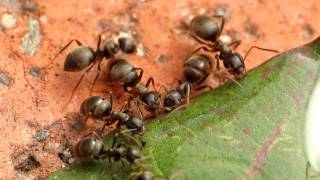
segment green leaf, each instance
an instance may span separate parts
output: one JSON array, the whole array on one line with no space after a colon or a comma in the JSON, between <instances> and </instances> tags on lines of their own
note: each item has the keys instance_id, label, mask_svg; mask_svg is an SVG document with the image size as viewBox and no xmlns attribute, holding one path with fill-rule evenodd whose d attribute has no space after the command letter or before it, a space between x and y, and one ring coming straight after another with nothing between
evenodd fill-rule
<instances>
[{"instance_id":1,"label":"green leaf","mask_svg":"<svg viewBox=\"0 0 320 180\"><path fill-rule=\"evenodd\" d=\"M147 124L144 139L147 144L143 151L146 158L145 163L152 172L160 177L170 177L174 179L280 179L288 180L305 179L307 162L304 152L304 142L303 138L305 115L307 105L314 86L319 76L320 38L304 46L278 55L257 68L249 72L240 82L244 88L242 90L237 84L231 83L202 95L193 99L187 109L163 116ZM102 173L107 177L106 172L107 166L105 162L95 161L87 165L83 165L59 171L53 174L49 179L101 179ZM124 168L120 166L114 172L120 174L124 172Z\"/></svg>"}]
</instances>

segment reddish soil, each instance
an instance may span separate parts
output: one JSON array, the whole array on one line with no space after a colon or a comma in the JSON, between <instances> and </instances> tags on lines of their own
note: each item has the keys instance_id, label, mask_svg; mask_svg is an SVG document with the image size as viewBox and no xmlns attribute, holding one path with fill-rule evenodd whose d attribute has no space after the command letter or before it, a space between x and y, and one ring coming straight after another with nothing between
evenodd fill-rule
<instances>
[{"instance_id":1,"label":"reddish soil","mask_svg":"<svg viewBox=\"0 0 320 180\"><path fill-rule=\"evenodd\" d=\"M320 5L317 0L307 0L303 2L296 0L245 0L241 1L231 0L226 2L205 0L174 0L170 1L150 0L131 1L127 0L92 0L64 1L60 0L40 1L34 1L39 7L35 9L21 9L21 2L17 0L8 1L0 0L0 14L8 13L14 16L17 20L15 27L0 32L1 45L0 50L0 71L2 78L7 77L10 83L0 84L0 136L3 140L0 144L1 157L0 162L0 179L10 179L28 177L45 177L62 166L62 162L58 159L57 154L63 143L63 134L70 138L86 127L80 126L75 119L81 102L89 95L89 86L96 72L92 71L81 85L65 113L62 109L70 95L72 90L82 73L68 73L63 71L63 62L66 55L75 45L59 56L52 68L45 73L35 71L31 74L31 69L45 66L61 47L74 38L95 48L99 32L109 36L120 31L126 31L134 35L137 40L149 51L150 57L127 56L135 66L144 68L145 72L142 82L151 76L155 78L157 86L164 85L168 87L173 87L177 85L177 79L183 79L182 72L182 64L186 54L198 45L184 33L183 22L188 22L192 16L202 13L214 14L215 12L225 10L227 19L223 33L228 35L234 39L241 39L242 43L237 49L242 55L253 45L275 49L282 51L301 45L315 38L320 31L320 22L315 17L320 17ZM35 54L31 56L21 52L20 45L24 34L28 32L28 22L30 17L39 21L42 36L40 45ZM32 154L41 166L26 173L22 173L16 170L21 160L28 154ZM96 86L96 90L113 91L116 98L116 110L125 99L119 87L110 87L104 84L106 78L103 75ZM274 54L266 52L254 51L247 59L246 66L250 69L259 65ZM49 135L44 141L38 141L35 134L42 129L49 129ZM213 86L218 81L213 80Z\"/></svg>"}]
</instances>

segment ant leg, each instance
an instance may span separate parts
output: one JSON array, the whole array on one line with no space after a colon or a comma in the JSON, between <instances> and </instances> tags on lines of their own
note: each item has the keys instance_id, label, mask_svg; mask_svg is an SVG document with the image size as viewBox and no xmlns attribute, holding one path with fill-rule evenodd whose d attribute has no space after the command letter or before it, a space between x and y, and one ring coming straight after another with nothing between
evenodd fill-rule
<instances>
[{"instance_id":1,"label":"ant leg","mask_svg":"<svg viewBox=\"0 0 320 180\"><path fill-rule=\"evenodd\" d=\"M218 72L220 72L220 60L218 55L216 53L215 58L217 62L216 69L217 67ZM220 87L221 81L221 73L219 73L219 79L218 77L219 85Z\"/></svg>"},{"instance_id":2,"label":"ant leg","mask_svg":"<svg viewBox=\"0 0 320 180\"><path fill-rule=\"evenodd\" d=\"M130 95L129 101L128 105L129 103L129 110L131 106L131 101L134 101L135 105L137 108L139 112L139 115L142 121L144 118L143 119L144 116L142 112L141 108L137 102L139 102L140 104L140 100L137 100L135 99L131 96ZM144 106L148 106L146 104L141 101L141 103L143 103Z\"/></svg>"},{"instance_id":3,"label":"ant leg","mask_svg":"<svg viewBox=\"0 0 320 180\"><path fill-rule=\"evenodd\" d=\"M205 41L201 39L192 33L190 33L191 37L195 39L198 43L203 44L209 47L213 46L212 45L212 44Z\"/></svg>"},{"instance_id":4,"label":"ant leg","mask_svg":"<svg viewBox=\"0 0 320 180\"><path fill-rule=\"evenodd\" d=\"M140 70L140 73L138 77L137 83L140 82L143 74L143 69L141 68L134 68L134 70L138 71L136 70Z\"/></svg>"},{"instance_id":5,"label":"ant leg","mask_svg":"<svg viewBox=\"0 0 320 180\"><path fill-rule=\"evenodd\" d=\"M211 73L208 74L205 76L197 83L198 85L202 83L207 79L210 74Z\"/></svg>"},{"instance_id":6,"label":"ant leg","mask_svg":"<svg viewBox=\"0 0 320 180\"><path fill-rule=\"evenodd\" d=\"M101 36L103 35L99 34L98 36L98 40L96 48L97 48L96 51L97 53L100 49L101 41Z\"/></svg>"},{"instance_id":7,"label":"ant leg","mask_svg":"<svg viewBox=\"0 0 320 180\"><path fill-rule=\"evenodd\" d=\"M124 169L125 168L126 170L127 167L124 162L123 159L120 159L120 161Z\"/></svg>"},{"instance_id":8,"label":"ant leg","mask_svg":"<svg viewBox=\"0 0 320 180\"><path fill-rule=\"evenodd\" d=\"M190 58L191 56L195 54L201 50L208 51L209 52L213 50L205 46L200 46L194 50L189 54L188 55L186 59Z\"/></svg>"},{"instance_id":9,"label":"ant leg","mask_svg":"<svg viewBox=\"0 0 320 180\"><path fill-rule=\"evenodd\" d=\"M191 88L190 84L188 84L187 89L187 97L186 95L187 104L188 106L190 97Z\"/></svg>"},{"instance_id":10,"label":"ant leg","mask_svg":"<svg viewBox=\"0 0 320 180\"><path fill-rule=\"evenodd\" d=\"M110 178L111 177L113 177L112 166L112 161L111 157L108 158L109 164L109 170L108 170Z\"/></svg>"},{"instance_id":11,"label":"ant leg","mask_svg":"<svg viewBox=\"0 0 320 180\"><path fill-rule=\"evenodd\" d=\"M106 126L110 125L114 119L114 115L112 114L107 118L103 120L105 121L103 127L102 127L100 132L102 135L104 131Z\"/></svg>"},{"instance_id":12,"label":"ant leg","mask_svg":"<svg viewBox=\"0 0 320 180\"><path fill-rule=\"evenodd\" d=\"M231 81L232 81L236 84L241 88L243 89L244 87L237 81L227 76L225 76L223 77ZM231 68L226 68L228 69L224 69L216 73L222 74L221 73L221 71L227 71L233 69Z\"/></svg>"},{"instance_id":13,"label":"ant leg","mask_svg":"<svg viewBox=\"0 0 320 180\"><path fill-rule=\"evenodd\" d=\"M204 86L200 86L194 89L195 90L197 91L200 90L207 88L209 88L211 91L213 88L213 87L209 85L202 85Z\"/></svg>"},{"instance_id":14,"label":"ant leg","mask_svg":"<svg viewBox=\"0 0 320 180\"><path fill-rule=\"evenodd\" d=\"M244 61L245 61L249 53L254 49L258 49L263 51L267 51L277 53L279 53L279 51L270 49L263 48L256 46L252 46L252 48L251 46L247 52L244 57Z\"/></svg>"},{"instance_id":15,"label":"ant leg","mask_svg":"<svg viewBox=\"0 0 320 180\"><path fill-rule=\"evenodd\" d=\"M147 82L145 86L148 88L148 87L150 84L151 83L155 91L157 92L157 90L155 86L155 83L153 77L150 77Z\"/></svg>"},{"instance_id":16,"label":"ant leg","mask_svg":"<svg viewBox=\"0 0 320 180\"><path fill-rule=\"evenodd\" d=\"M74 94L76 90L87 73L89 73L92 68L94 67L95 63L93 63L82 75L76 85L73 89L72 93L70 97L67 102L67 103L63 109L64 110L65 110L71 101L73 96L74 96Z\"/></svg>"},{"instance_id":17,"label":"ant leg","mask_svg":"<svg viewBox=\"0 0 320 180\"><path fill-rule=\"evenodd\" d=\"M95 84L98 79L100 75L100 71L99 70L95 78L94 79L93 83L90 89L90 96L92 96L92 92L93 94Z\"/></svg>"},{"instance_id":18,"label":"ant leg","mask_svg":"<svg viewBox=\"0 0 320 180\"><path fill-rule=\"evenodd\" d=\"M135 105L138 107L139 117L142 121L144 119L143 114L140 107L138 105L137 101L134 101Z\"/></svg>"},{"instance_id":19,"label":"ant leg","mask_svg":"<svg viewBox=\"0 0 320 180\"><path fill-rule=\"evenodd\" d=\"M98 62L98 66L97 66L98 68L98 72L94 80L90 89L90 96L91 96L94 89L94 87L100 75L101 69L101 65L102 59L99 59Z\"/></svg>"},{"instance_id":20,"label":"ant leg","mask_svg":"<svg viewBox=\"0 0 320 180\"><path fill-rule=\"evenodd\" d=\"M129 140L135 143L137 146L142 147L144 146L138 141L138 140L131 136L125 133L135 131L138 129L127 129L129 130L124 130L119 132L120 135Z\"/></svg>"},{"instance_id":21,"label":"ant leg","mask_svg":"<svg viewBox=\"0 0 320 180\"><path fill-rule=\"evenodd\" d=\"M162 85L160 86L160 90L163 89L164 89L165 92L168 93L168 90L166 86Z\"/></svg>"},{"instance_id":22,"label":"ant leg","mask_svg":"<svg viewBox=\"0 0 320 180\"><path fill-rule=\"evenodd\" d=\"M112 112L113 102L113 96L111 90L109 93L109 101L111 106L111 110Z\"/></svg>"},{"instance_id":23,"label":"ant leg","mask_svg":"<svg viewBox=\"0 0 320 180\"><path fill-rule=\"evenodd\" d=\"M76 42L78 46L81 46L82 44L79 40L75 39L73 39L67 43L54 57L49 64L48 64L41 69L46 69L51 65L53 64L55 60L66 48L70 46L72 42Z\"/></svg>"},{"instance_id":24,"label":"ant leg","mask_svg":"<svg viewBox=\"0 0 320 180\"><path fill-rule=\"evenodd\" d=\"M84 119L85 124L89 118L89 115L86 115Z\"/></svg>"},{"instance_id":25,"label":"ant leg","mask_svg":"<svg viewBox=\"0 0 320 180\"><path fill-rule=\"evenodd\" d=\"M212 17L216 18L220 18L221 20L220 26L220 30L217 37L219 37L221 34L223 30L224 26L224 21L225 23L224 16L220 15L213 15Z\"/></svg>"},{"instance_id":26,"label":"ant leg","mask_svg":"<svg viewBox=\"0 0 320 180\"><path fill-rule=\"evenodd\" d=\"M234 50L241 44L241 40L236 40L228 44L228 46L234 46L233 49Z\"/></svg>"}]
</instances>

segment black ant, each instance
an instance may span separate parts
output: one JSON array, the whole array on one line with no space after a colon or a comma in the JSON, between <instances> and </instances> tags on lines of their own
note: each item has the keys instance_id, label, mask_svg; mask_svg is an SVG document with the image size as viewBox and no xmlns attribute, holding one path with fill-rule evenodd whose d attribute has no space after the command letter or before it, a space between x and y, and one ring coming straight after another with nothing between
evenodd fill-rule
<instances>
[{"instance_id":1,"label":"black ant","mask_svg":"<svg viewBox=\"0 0 320 180\"><path fill-rule=\"evenodd\" d=\"M114 59L112 60L108 63L107 72L111 81L111 82L122 85L125 91L133 95L134 98L139 97L138 102L144 106L147 111L151 112L155 112L157 108L161 108L160 105L160 96L158 92L156 90L154 91L149 90L149 85L152 84L155 90L155 85L154 80L153 78L149 78L146 84L147 85L144 85L140 83L143 73L143 69L134 67L131 63L124 59L118 58L120 59ZM140 71L139 75L138 71Z\"/></svg>"},{"instance_id":2,"label":"black ant","mask_svg":"<svg viewBox=\"0 0 320 180\"><path fill-rule=\"evenodd\" d=\"M110 161L117 161L125 159L126 160L132 164L139 165L143 162L143 157L139 149L136 148L130 145L131 146L121 147L124 145L120 144L115 147L117 138L115 136L111 147L107 149L105 147L102 140L101 136L95 132L93 132L89 137L85 137L79 141L73 146L72 153L71 157L68 158L72 159L66 163L71 163L71 164L77 161L81 161L96 160L109 158L110 166L112 166L112 162Z\"/></svg>"},{"instance_id":3,"label":"black ant","mask_svg":"<svg viewBox=\"0 0 320 180\"><path fill-rule=\"evenodd\" d=\"M100 134L103 134L105 127L114 123L117 122L117 132L121 135L135 142L138 146L143 146L143 143L140 143L130 136L125 133L127 132L131 132L134 134L138 134L142 135L144 132L144 126L142 113L140 112L139 116L134 115L130 110L130 101L124 104L119 112L112 111L113 102L113 98L111 93L108 101L102 96L92 96L86 99L82 102L80 110L81 114L85 116L85 123L89 117L99 119L105 121ZM123 126L125 126L127 130L123 130Z\"/></svg>"},{"instance_id":4,"label":"black ant","mask_svg":"<svg viewBox=\"0 0 320 180\"><path fill-rule=\"evenodd\" d=\"M168 112L173 110L177 108L182 105L183 102L186 101L186 104L189 104L189 98L192 86L188 81L186 81L182 83L180 81L180 85L175 89L171 90L168 91L165 87L166 94L164 97L163 106L164 110Z\"/></svg>"},{"instance_id":5,"label":"black ant","mask_svg":"<svg viewBox=\"0 0 320 180\"><path fill-rule=\"evenodd\" d=\"M142 113L140 110L138 116L133 114L134 113L130 110L131 108L131 100L133 99L129 99L129 101L124 104L118 112L114 111L115 112L111 112L110 116L104 120L106 122L105 123L101 130L101 132L102 134L104 130L107 125L110 125L116 122L117 122L117 130L121 132L119 133L127 132L131 132L135 135L136 134L143 135L145 129L144 126ZM125 130L123 132L123 127L124 125L127 130ZM136 143L139 145L140 145L140 143Z\"/></svg>"},{"instance_id":6,"label":"black ant","mask_svg":"<svg viewBox=\"0 0 320 180\"><path fill-rule=\"evenodd\" d=\"M232 51L240 45L241 40L237 40L230 43L226 44L222 41L218 39L220 36L224 26L224 20L223 16L214 16L200 15L193 18L190 25L190 29L191 35L195 40L201 44L201 46L195 49L187 59L184 65L184 71L186 79L190 82L195 82L196 80L199 84L205 80L208 76L210 71L211 71L210 67L212 66L210 60L206 57L202 55L195 55L198 51L203 50L207 52L218 53L215 57L217 61L217 69L220 70L219 60L223 61L223 64L227 71L235 76L239 76L244 74L246 70L244 62L251 50L256 49L273 52L277 53L278 51L269 49L261 48L256 46L252 46L245 55L243 58L239 53ZM220 19L222 23L218 24L218 19ZM204 60L205 57L208 60Z\"/></svg>"},{"instance_id":7,"label":"black ant","mask_svg":"<svg viewBox=\"0 0 320 180\"><path fill-rule=\"evenodd\" d=\"M107 100L102 96L93 96L89 97L82 102L80 109L81 114L85 116L85 123L89 117L94 118L100 119L101 120L107 117L111 114L113 105L113 98L111 92L110 95L109 100Z\"/></svg>"},{"instance_id":8,"label":"black ant","mask_svg":"<svg viewBox=\"0 0 320 180\"><path fill-rule=\"evenodd\" d=\"M88 46L84 45L79 40L75 39L70 41L60 50L49 64L44 67L44 69L48 68L61 53L74 42L77 42L78 47L71 51L67 56L64 63L64 71L73 72L77 72L86 69L85 73L83 73L73 90L71 96L67 102L67 106L69 104L76 90L87 73L89 73L94 66L98 63L98 72L94 80L90 93L92 92L94 85L100 74L101 68L101 63L103 59L113 59L116 53L120 50L125 53L131 53L135 51L136 46L134 45L132 40L125 38L119 38L117 44L115 41L111 40L104 41L104 42L101 48L101 35L99 35L96 50Z\"/></svg>"}]
</instances>

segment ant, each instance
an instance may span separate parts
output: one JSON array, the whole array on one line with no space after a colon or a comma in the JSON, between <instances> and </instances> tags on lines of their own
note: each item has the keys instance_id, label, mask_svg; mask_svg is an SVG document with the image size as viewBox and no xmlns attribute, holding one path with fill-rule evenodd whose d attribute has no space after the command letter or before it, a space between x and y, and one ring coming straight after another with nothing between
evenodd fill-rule
<instances>
[{"instance_id":1,"label":"ant","mask_svg":"<svg viewBox=\"0 0 320 180\"><path fill-rule=\"evenodd\" d=\"M101 130L101 133L103 133L106 126L109 125L114 124L112 123L118 122L117 125L117 130L122 130L124 125L127 130L119 132L122 133L128 131L126 132L131 132L135 135L136 134L143 135L144 133L145 128L144 126L142 113L143 112L139 111L139 116L133 115L133 112L130 110L131 106L131 100L133 99L129 99L129 101L124 104L118 112L111 112L110 116L109 117L105 119L105 122ZM140 145L140 143L136 143L139 145ZM143 142L142 145L143 147Z\"/></svg>"},{"instance_id":2,"label":"ant","mask_svg":"<svg viewBox=\"0 0 320 180\"><path fill-rule=\"evenodd\" d=\"M73 163L77 160L79 161L104 159L108 158L110 163L110 169L111 171L112 161L116 161L120 161L119 160L124 164L123 160L125 159L126 160L132 164L139 165L143 162L143 157L140 151L136 148L132 146L130 146L122 147L122 144L120 144L115 147L117 138L115 136L111 147L107 149L105 147L102 140L101 136L95 132L93 132L89 137L85 137L76 143L73 147L70 159L67 163ZM60 158L63 155L59 154Z\"/></svg>"},{"instance_id":3,"label":"ant","mask_svg":"<svg viewBox=\"0 0 320 180\"><path fill-rule=\"evenodd\" d=\"M117 126L117 130L118 130L120 134L133 141L139 146L143 146L143 143L140 143L132 137L124 133L131 132L134 134L138 134L143 135L145 127L144 129L143 117L141 111L139 111L139 116L135 116L130 110L130 101L124 104L119 112L112 112L113 100L112 94L110 91L109 96L110 96L108 101L102 96L92 96L86 99L82 102L80 110L81 114L85 116L85 123L89 117L99 119L105 121L105 122L101 130L101 134L103 134L105 127L112 124L117 121L118 122ZM127 130L123 130L122 126L126 126Z\"/></svg>"},{"instance_id":4,"label":"ant","mask_svg":"<svg viewBox=\"0 0 320 180\"><path fill-rule=\"evenodd\" d=\"M94 82L91 88L90 94L91 94L95 83L100 75L101 67L101 63L103 59L113 59L115 55L120 50L125 53L130 53L135 52L136 46L133 40L125 38L119 38L118 43L113 40L108 40L104 41L101 48L101 33L98 37L98 41L97 43L96 50L82 43L78 39L73 39L70 41L58 52L50 63L43 68L47 69L61 53L69 47L73 42L77 43L78 47L72 50L67 56L64 63L64 71L73 72L77 72L86 69L78 81L75 87L74 87L71 95L67 102L67 106L72 99L76 90L85 76L87 74L88 74L95 65L98 64L98 72L94 80Z\"/></svg>"},{"instance_id":5,"label":"ant","mask_svg":"<svg viewBox=\"0 0 320 180\"><path fill-rule=\"evenodd\" d=\"M157 91L155 87L154 78L150 77L145 85L140 83L143 73L143 69L134 67L133 65L126 60L121 58L111 60L108 64L107 71L111 82L122 85L125 91L133 95L133 98L139 97L138 102L144 106L147 111L151 112L155 112L160 106L160 95ZM156 91L152 91L148 88L151 83ZM138 70L140 72L138 75Z\"/></svg>"},{"instance_id":6,"label":"ant","mask_svg":"<svg viewBox=\"0 0 320 180\"><path fill-rule=\"evenodd\" d=\"M207 78L211 71L212 64L210 59L204 55L194 55L201 50L213 53L218 52L215 57L217 61L217 69L220 70L220 60L222 61L224 66L227 71L236 77L238 77L246 73L246 70L244 62L250 52L254 49L256 49L278 53L278 51L270 49L261 48L256 46L252 46L247 52L244 57L238 53L233 51L241 44L241 40L236 40L228 44L225 43L219 39L223 29L224 25L224 20L223 16L215 15L216 16L198 15L192 19L190 25L190 29L191 35L195 40L201 44L201 46L195 49L188 57L184 65L184 72L186 79L190 82L197 82L198 85L203 82ZM218 19L220 19L220 23L219 25Z\"/></svg>"},{"instance_id":7,"label":"ant","mask_svg":"<svg viewBox=\"0 0 320 180\"><path fill-rule=\"evenodd\" d=\"M170 90L168 91L165 87L166 94L164 98L163 105L164 110L168 112L172 111L180 106L183 102L184 101L186 101L186 104L189 104L189 97L192 86L188 81L184 81L186 82L179 82L180 84L176 89Z\"/></svg>"}]
</instances>

